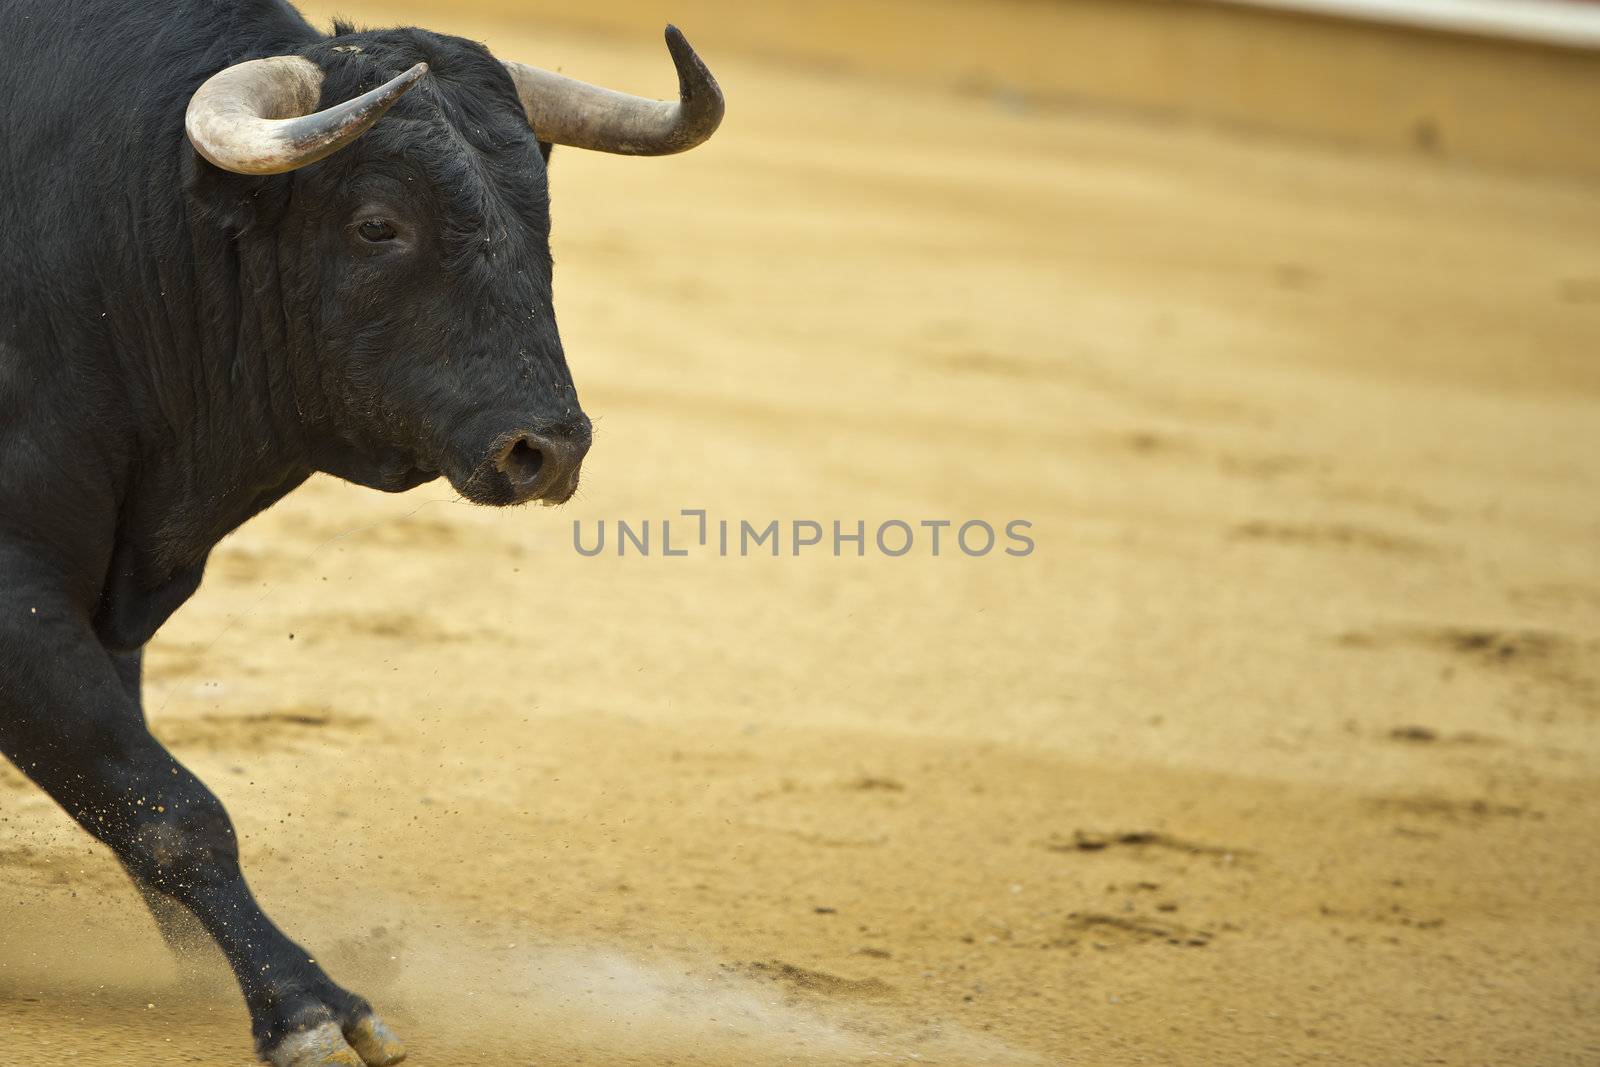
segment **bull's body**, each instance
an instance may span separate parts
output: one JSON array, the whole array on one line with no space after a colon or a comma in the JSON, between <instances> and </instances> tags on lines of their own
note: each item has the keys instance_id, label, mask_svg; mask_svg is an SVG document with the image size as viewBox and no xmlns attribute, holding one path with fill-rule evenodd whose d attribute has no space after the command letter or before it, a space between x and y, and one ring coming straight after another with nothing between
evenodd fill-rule
<instances>
[{"instance_id":1,"label":"bull's body","mask_svg":"<svg viewBox=\"0 0 1600 1067\"><path fill-rule=\"evenodd\" d=\"M545 156L529 124L548 102L530 97L561 79L508 71L479 46L415 29L323 36L282 0L188 0L151 6L111 0L12 0L0 8L8 59L0 68L0 631L0 750L116 854L158 912L191 915L219 945L241 983L261 1053L279 1065L392 1064L404 1053L361 999L341 989L259 910L239 871L234 833L218 801L147 732L140 704L140 649L199 584L209 551L224 535L320 470L384 490L401 490L443 474L468 498L490 504L569 497L589 434L564 363L551 309ZM185 141L185 108L203 82L224 68L272 55L316 73L325 109L412 68L428 78L349 148L293 173L231 172ZM609 151L641 152L633 127L626 143Z\"/></svg>"},{"instance_id":2,"label":"bull's body","mask_svg":"<svg viewBox=\"0 0 1600 1067\"><path fill-rule=\"evenodd\" d=\"M206 76L242 57L289 51L318 36L290 7L273 3L251 4L250 19L226 4L147 5L21 1L5 5L0 24L10 57L0 71L0 282L0 530L27 539L69 578L73 608L90 616L98 638L116 652L133 653L198 585L208 551L222 536L304 480L314 468L286 434L294 424L273 409L271 389L239 340L245 308L225 239L192 228L183 194L188 153L182 129L185 102ZM17 564L8 562L0 573L14 587Z\"/></svg>"}]
</instances>

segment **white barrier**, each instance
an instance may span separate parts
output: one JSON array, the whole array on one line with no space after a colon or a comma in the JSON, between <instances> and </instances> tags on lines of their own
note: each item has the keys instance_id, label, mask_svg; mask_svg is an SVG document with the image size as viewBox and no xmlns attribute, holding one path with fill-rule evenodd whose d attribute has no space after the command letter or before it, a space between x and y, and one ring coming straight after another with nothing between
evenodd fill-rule
<instances>
[{"instance_id":1,"label":"white barrier","mask_svg":"<svg viewBox=\"0 0 1600 1067\"><path fill-rule=\"evenodd\" d=\"M1576 0L1222 0L1234 4L1493 37L1503 37L1573 48L1600 49L1600 5Z\"/></svg>"}]
</instances>

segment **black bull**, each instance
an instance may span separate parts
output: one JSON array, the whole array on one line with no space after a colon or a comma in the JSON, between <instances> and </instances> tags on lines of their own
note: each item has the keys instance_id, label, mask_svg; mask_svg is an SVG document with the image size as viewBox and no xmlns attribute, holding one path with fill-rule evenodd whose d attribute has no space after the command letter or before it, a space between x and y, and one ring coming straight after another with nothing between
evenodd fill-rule
<instances>
[{"instance_id":1,"label":"black bull","mask_svg":"<svg viewBox=\"0 0 1600 1067\"><path fill-rule=\"evenodd\" d=\"M419 30L318 33L282 0L203 0L147 5L110 0L13 0L0 8L0 331L0 751L118 856L162 922L196 919L227 957L247 1001L259 1053L280 1067L395 1064L405 1053L365 1001L341 988L262 913L241 875L234 831L219 801L147 732L140 697L141 647L199 584L208 554L223 536L319 471L392 492L444 475L463 496L485 505L570 498L590 436L560 345L552 308L546 168L551 143L637 155L681 151L706 139L721 118L721 92L679 34L667 31L681 86L677 104L636 99L493 57L480 45Z\"/></svg>"}]
</instances>

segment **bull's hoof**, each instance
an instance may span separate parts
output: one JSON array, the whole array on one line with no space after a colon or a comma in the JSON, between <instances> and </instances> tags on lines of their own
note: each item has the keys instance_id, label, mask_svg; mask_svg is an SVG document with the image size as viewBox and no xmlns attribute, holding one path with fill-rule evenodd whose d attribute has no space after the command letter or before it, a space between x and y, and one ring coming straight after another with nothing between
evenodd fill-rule
<instances>
[{"instance_id":1,"label":"bull's hoof","mask_svg":"<svg viewBox=\"0 0 1600 1067\"><path fill-rule=\"evenodd\" d=\"M387 1025L374 1014L368 1014L345 1030L345 1037L368 1067L391 1067L402 1062L407 1057L404 1045Z\"/></svg>"},{"instance_id":2,"label":"bull's hoof","mask_svg":"<svg viewBox=\"0 0 1600 1067\"><path fill-rule=\"evenodd\" d=\"M274 1067L391 1067L406 1058L404 1046L380 1019L369 1013L342 1033L336 1024L329 1022L289 1034L270 1050L266 1060Z\"/></svg>"},{"instance_id":3,"label":"bull's hoof","mask_svg":"<svg viewBox=\"0 0 1600 1067\"><path fill-rule=\"evenodd\" d=\"M364 1067L360 1057L344 1038L338 1027L332 1023L324 1023L309 1029L294 1032L283 1038L268 1054L268 1062L274 1067Z\"/></svg>"}]
</instances>

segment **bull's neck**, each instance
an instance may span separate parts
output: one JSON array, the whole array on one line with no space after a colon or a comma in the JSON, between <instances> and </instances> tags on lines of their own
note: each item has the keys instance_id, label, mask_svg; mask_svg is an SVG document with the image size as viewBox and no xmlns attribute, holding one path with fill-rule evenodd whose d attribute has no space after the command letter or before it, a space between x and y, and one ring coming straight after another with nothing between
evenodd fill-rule
<instances>
[{"instance_id":1,"label":"bull's neck","mask_svg":"<svg viewBox=\"0 0 1600 1067\"><path fill-rule=\"evenodd\" d=\"M135 419L135 445L122 510L122 536L139 542L155 568L188 567L202 560L219 539L309 476L310 468L282 345L286 334L279 310L261 294L277 292L276 279L250 269L226 248L207 250L205 240L195 240L191 257L172 256L146 265L157 285L146 287L147 306L123 332L136 340L119 350L117 363Z\"/></svg>"}]
</instances>

